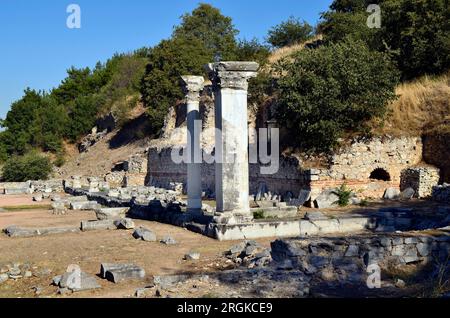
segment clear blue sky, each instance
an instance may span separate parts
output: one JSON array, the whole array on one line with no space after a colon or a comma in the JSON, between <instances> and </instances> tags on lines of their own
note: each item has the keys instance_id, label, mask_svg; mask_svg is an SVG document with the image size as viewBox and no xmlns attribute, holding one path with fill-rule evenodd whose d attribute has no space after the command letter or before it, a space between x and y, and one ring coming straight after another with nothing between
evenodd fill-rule
<instances>
[{"instance_id":1,"label":"clear blue sky","mask_svg":"<svg viewBox=\"0 0 450 318\"><path fill-rule=\"evenodd\" d=\"M327 9L332 0L149 0L41 0L37 1L23 0L0 0L0 118L4 118L12 101L19 99L26 87L49 90L57 86L65 76L65 71L72 65L77 67L94 66L97 61L105 61L116 52L128 52L143 46L152 46L158 43L161 39L170 37L174 25L179 24L179 17L183 14L191 11L201 2L209 3L221 9L222 13L233 18L236 28L240 30L239 38L255 38L264 39L268 29L292 15L306 20L311 24L316 24L322 12ZM81 29L70 29L66 27L66 8L71 3L78 4L81 8Z\"/></svg>"}]
</instances>

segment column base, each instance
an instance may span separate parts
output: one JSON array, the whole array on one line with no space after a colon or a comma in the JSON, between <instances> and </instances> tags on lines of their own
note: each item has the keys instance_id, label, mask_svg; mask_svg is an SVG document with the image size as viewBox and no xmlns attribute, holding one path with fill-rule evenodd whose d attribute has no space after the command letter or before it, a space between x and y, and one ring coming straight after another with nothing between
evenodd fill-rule
<instances>
[{"instance_id":1,"label":"column base","mask_svg":"<svg viewBox=\"0 0 450 318\"><path fill-rule=\"evenodd\" d=\"M240 224L251 223L253 220L253 214L249 212L230 211L228 212L217 212L215 213L213 218L213 222L219 224L227 224L231 225L236 224Z\"/></svg>"}]
</instances>

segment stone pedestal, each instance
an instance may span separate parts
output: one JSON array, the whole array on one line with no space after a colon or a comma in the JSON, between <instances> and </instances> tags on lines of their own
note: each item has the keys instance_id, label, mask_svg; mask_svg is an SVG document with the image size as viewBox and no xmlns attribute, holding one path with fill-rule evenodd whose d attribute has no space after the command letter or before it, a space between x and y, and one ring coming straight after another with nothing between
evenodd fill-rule
<instances>
[{"instance_id":1,"label":"stone pedestal","mask_svg":"<svg viewBox=\"0 0 450 318\"><path fill-rule=\"evenodd\" d=\"M221 133L216 132L215 143L216 175L216 201L217 205L215 221L219 223L234 224L244 223L252 220L249 204L249 180L247 106L248 80L256 76L259 65L255 62L219 62L210 64L207 68L213 85L215 97L215 126Z\"/></svg>"},{"instance_id":2,"label":"stone pedestal","mask_svg":"<svg viewBox=\"0 0 450 318\"><path fill-rule=\"evenodd\" d=\"M203 88L204 84L204 78L200 76L182 76L185 86L187 110L187 127L188 131L187 142L187 157L187 184L188 204L187 211L191 214L202 214L202 196L201 173L201 169L202 159L200 143L200 137L202 126L199 111L199 104L200 92Z\"/></svg>"}]
</instances>

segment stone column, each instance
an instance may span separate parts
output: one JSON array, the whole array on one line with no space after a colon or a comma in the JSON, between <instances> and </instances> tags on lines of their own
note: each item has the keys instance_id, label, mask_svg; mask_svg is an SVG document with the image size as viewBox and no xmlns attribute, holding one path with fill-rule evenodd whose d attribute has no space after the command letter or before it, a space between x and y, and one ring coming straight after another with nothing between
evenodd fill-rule
<instances>
[{"instance_id":1,"label":"stone column","mask_svg":"<svg viewBox=\"0 0 450 318\"><path fill-rule=\"evenodd\" d=\"M200 76L182 76L185 86L187 109L187 128L188 132L187 149L187 185L188 203L187 212L191 214L197 215L202 213L202 195L201 172L201 166L202 160L200 144L200 135L202 126L200 121L199 106L200 92L204 86L204 78Z\"/></svg>"},{"instance_id":2,"label":"stone column","mask_svg":"<svg viewBox=\"0 0 450 318\"><path fill-rule=\"evenodd\" d=\"M216 131L215 147L216 171L215 170L216 212L215 222L220 223L235 224L247 222L252 220L249 204L249 173L248 150L248 121L247 110L248 80L256 76L259 65L255 62L216 62L207 66L214 89L215 99L215 125L217 130L223 132L219 135Z\"/></svg>"}]
</instances>

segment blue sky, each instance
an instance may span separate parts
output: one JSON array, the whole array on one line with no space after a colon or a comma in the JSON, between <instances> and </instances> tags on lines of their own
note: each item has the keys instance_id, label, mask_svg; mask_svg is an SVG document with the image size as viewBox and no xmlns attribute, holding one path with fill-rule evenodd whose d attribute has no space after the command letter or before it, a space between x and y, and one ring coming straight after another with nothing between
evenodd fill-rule
<instances>
[{"instance_id":1,"label":"blue sky","mask_svg":"<svg viewBox=\"0 0 450 318\"><path fill-rule=\"evenodd\" d=\"M322 12L328 8L332 0L149 0L33 0L0 0L0 118L4 118L12 102L20 98L24 89L28 87L48 90L58 85L65 76L66 70L72 65L76 67L94 66L97 61L105 61L116 52L128 52L143 46L152 46L158 43L161 39L170 37L174 25L179 24L181 14L192 11L201 2L209 3L221 9L222 13L233 18L236 28L240 30L239 38L255 38L264 39L269 28L279 23L292 15L304 19L312 24L316 24ZM67 6L73 3L81 7L81 29L68 29L65 21L69 15L66 11Z\"/></svg>"}]
</instances>

